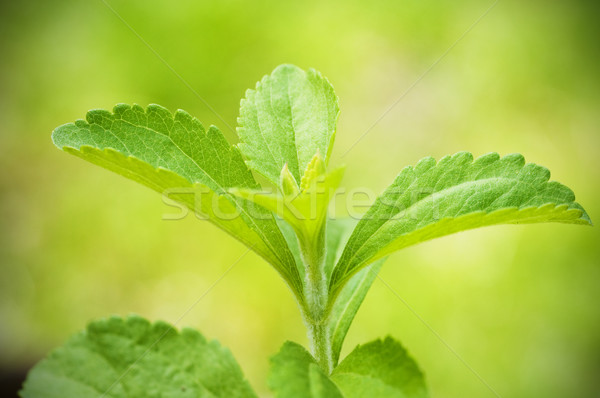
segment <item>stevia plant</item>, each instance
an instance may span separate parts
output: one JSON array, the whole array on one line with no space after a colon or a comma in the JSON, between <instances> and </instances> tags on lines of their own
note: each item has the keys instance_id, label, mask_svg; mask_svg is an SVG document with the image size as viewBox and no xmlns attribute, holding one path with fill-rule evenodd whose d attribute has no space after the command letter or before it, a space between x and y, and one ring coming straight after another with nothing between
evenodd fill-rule
<instances>
[{"instance_id":1,"label":"stevia plant","mask_svg":"<svg viewBox=\"0 0 600 398\"><path fill-rule=\"evenodd\" d=\"M231 146L217 127L204 128L198 120L181 110L172 113L160 106L117 105L112 112L92 109L83 120L59 126L51 136L58 148L145 185L174 199L229 233L264 258L282 277L297 301L308 332L310 351L298 344L288 341L272 359L268 383L276 397L428 397L423 374L402 346L391 337L360 345L340 362L342 344L355 315L386 257L399 249L434 238L478 227L499 224L558 222L588 225L592 222L569 188L549 179L551 173L544 167L529 163L519 154L503 156L491 152L476 159L466 151L437 160L428 157L404 169L358 222L328 216L328 205L342 179L343 168L330 168L328 164L333 147L339 103L330 83L318 72L284 64L265 77L242 99L238 131L240 144ZM21 397L256 397L230 352L215 341L208 341L198 332L187 328L179 332L170 325L133 316L124 319L115 317L93 322L33 368L21 392ZM252 173L260 174L273 186L260 187Z\"/></svg>"}]
</instances>

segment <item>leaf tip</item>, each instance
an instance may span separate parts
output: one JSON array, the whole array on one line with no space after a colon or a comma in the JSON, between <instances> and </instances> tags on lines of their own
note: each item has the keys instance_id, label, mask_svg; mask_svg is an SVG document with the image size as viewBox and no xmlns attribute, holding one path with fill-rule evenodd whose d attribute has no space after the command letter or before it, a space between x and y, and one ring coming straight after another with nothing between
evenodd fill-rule
<instances>
[{"instance_id":1,"label":"leaf tip","mask_svg":"<svg viewBox=\"0 0 600 398\"><path fill-rule=\"evenodd\" d=\"M272 75L299 73L297 72L305 73L304 70L297 66L293 64L288 63L284 63L279 65L273 70Z\"/></svg>"},{"instance_id":2,"label":"leaf tip","mask_svg":"<svg viewBox=\"0 0 600 398\"><path fill-rule=\"evenodd\" d=\"M589 215L583 208L583 207L580 208L581 212L581 215L579 219L584 222L581 223L583 224L592 227L594 226L594 224Z\"/></svg>"},{"instance_id":3,"label":"leaf tip","mask_svg":"<svg viewBox=\"0 0 600 398\"><path fill-rule=\"evenodd\" d=\"M286 162L283 167L280 174L280 186L282 193L286 196L296 196L300 193L300 189L295 179L291 173L288 167L288 163Z\"/></svg>"}]
</instances>

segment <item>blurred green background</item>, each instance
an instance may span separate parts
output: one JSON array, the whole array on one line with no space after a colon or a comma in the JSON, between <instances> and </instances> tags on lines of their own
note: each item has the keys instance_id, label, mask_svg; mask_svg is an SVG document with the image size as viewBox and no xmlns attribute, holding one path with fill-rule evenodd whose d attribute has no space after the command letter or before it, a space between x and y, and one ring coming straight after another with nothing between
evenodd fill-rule
<instances>
[{"instance_id":1,"label":"blurred green background","mask_svg":"<svg viewBox=\"0 0 600 398\"><path fill-rule=\"evenodd\" d=\"M490 151L523 153L528 161L548 166L554 178L571 187L594 221L599 222L600 38L598 1L500 1L348 154L342 156L400 95L484 13L492 1L235 1L140 1L108 0L112 7L233 127L244 91L281 62L316 68L331 80L340 98L341 113L332 164L347 164L345 187L365 186L380 192L404 166L428 155L438 157L464 149L479 155ZM0 26L0 217L0 345L2 374L20 373L92 319L113 314L138 313L149 318L175 322L246 249L214 226L191 217L181 221L163 221L162 215L173 211L152 191L55 149L49 138L53 127L83 117L90 108L111 108L117 102L158 103L170 109L183 108L206 124L218 124L233 143L237 137L144 45L102 1L2 2ZM388 259L381 275L444 340L503 397L596 397L600 388L600 229L558 224L498 227L468 232L406 249ZM265 397L268 359L288 338L305 344L304 329L292 298L275 273L255 254L248 254L179 324L194 327L231 348L255 388ZM493 393L442 344L382 283L376 281L351 330L345 348L389 334L401 340L424 369L434 398L493 397Z\"/></svg>"}]
</instances>

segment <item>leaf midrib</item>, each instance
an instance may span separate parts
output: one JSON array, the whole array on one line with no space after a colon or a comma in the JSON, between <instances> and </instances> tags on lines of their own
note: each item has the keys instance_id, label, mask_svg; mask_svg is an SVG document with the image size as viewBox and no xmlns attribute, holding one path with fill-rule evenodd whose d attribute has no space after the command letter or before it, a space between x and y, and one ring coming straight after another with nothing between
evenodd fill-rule
<instances>
[{"instance_id":1,"label":"leaf midrib","mask_svg":"<svg viewBox=\"0 0 600 398\"><path fill-rule=\"evenodd\" d=\"M170 357L158 349L158 345L156 343L148 347L140 343L140 340L146 336L139 336L139 339L135 339L115 332L106 332L105 334L129 341L135 346L144 350L144 355L142 359L149 354L157 355L164 359L173 366L174 366L183 374L189 374L186 370L182 368L178 362L172 361ZM92 349L86 347L89 351L97 354L106 360L110 367L114 370L116 374L122 373L122 370L118 370L116 366L112 362L109 357L105 356L103 352ZM218 397L205 383L204 381L196 378L189 378L192 380L200 387L216 398ZM125 376L117 381L122 386L125 391L127 391L127 387L124 383ZM174 328L170 328L163 336L172 331L179 337L182 337ZM127 367L127 369L133 368L136 363L136 361ZM205 348L209 345L206 341L201 348Z\"/></svg>"},{"instance_id":2,"label":"leaf midrib","mask_svg":"<svg viewBox=\"0 0 600 398\"><path fill-rule=\"evenodd\" d=\"M393 215L395 216L402 215L421 203L426 200L431 200L435 197L444 196L465 186L478 185L485 182L504 180L512 181L517 180L516 178L502 177L495 177L491 178L488 178L471 181L467 181L433 193L416 201L416 202L410 205L405 209ZM354 253L346 263L344 273L347 273L349 269L353 269L357 267L349 268L350 265L365 246L374 239L375 235L385 226L390 222L395 220L387 220L377 227L377 229L371 233L371 235L358 246ZM395 240L408 235L432 223L430 223L414 230L398 236ZM508 193L507 191L493 201L492 204L500 198ZM534 187L533 184L521 180L523 183ZM487 214L489 213L485 210L481 210ZM409 188L405 191L410 191L410 186ZM456 218L455 216L447 218Z\"/></svg>"},{"instance_id":3,"label":"leaf midrib","mask_svg":"<svg viewBox=\"0 0 600 398\"><path fill-rule=\"evenodd\" d=\"M199 165L196 160L183 150L173 139L169 134L164 134L147 126L137 125L126 120L121 118L114 120L120 120L124 123L129 125L133 127L142 128L148 131L164 137L167 137L171 143L197 167L199 171L209 179L216 186L221 190L225 192L225 188L212 177L208 174L206 170ZM202 181L189 181L192 183L200 182L206 184ZM97 125L105 131L108 131L102 127L102 126ZM176 123L175 118L172 122ZM208 132L205 131L205 137ZM186 130L191 131L187 129L187 127Z\"/></svg>"}]
</instances>

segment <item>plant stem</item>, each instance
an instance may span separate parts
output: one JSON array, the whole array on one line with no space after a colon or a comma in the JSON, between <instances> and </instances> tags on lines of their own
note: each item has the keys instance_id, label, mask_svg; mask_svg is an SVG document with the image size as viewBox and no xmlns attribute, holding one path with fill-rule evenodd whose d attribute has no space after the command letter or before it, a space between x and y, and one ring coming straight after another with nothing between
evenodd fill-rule
<instances>
[{"instance_id":1,"label":"plant stem","mask_svg":"<svg viewBox=\"0 0 600 398\"><path fill-rule=\"evenodd\" d=\"M308 330L308 339L309 337L311 351L317 362L324 371L329 375L333 370L333 355L331 337L328 328L327 322L323 318L321 321L309 323L307 326Z\"/></svg>"},{"instance_id":2,"label":"plant stem","mask_svg":"<svg viewBox=\"0 0 600 398\"><path fill-rule=\"evenodd\" d=\"M308 338L310 343L311 352L323 370L330 374L333 369L333 357L331 337L328 328L326 311L328 300L328 282L324 271L325 255L325 223L324 222L316 234L305 235L299 239L300 246L305 266L305 289L304 293L307 304L307 313L303 314L307 329ZM308 238L310 235L312 239Z\"/></svg>"}]
</instances>

